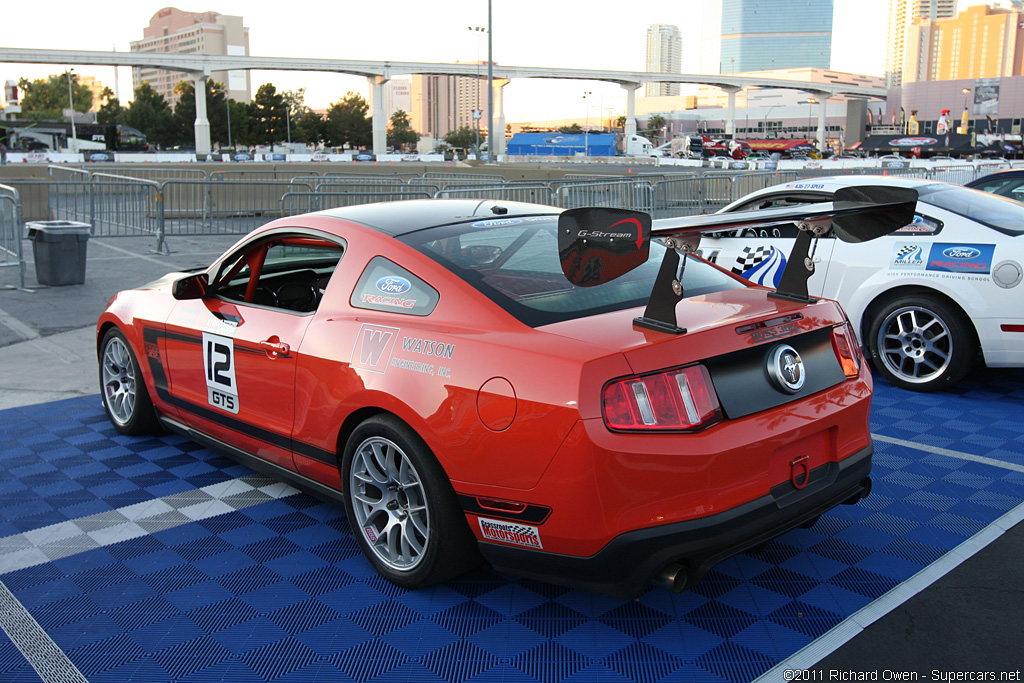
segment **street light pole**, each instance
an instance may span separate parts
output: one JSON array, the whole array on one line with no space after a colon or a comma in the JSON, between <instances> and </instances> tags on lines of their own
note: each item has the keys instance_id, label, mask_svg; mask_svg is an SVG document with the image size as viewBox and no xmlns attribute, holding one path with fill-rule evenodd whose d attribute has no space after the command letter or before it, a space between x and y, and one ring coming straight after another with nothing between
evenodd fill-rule
<instances>
[{"instance_id":1,"label":"street light pole","mask_svg":"<svg viewBox=\"0 0 1024 683\"><path fill-rule=\"evenodd\" d=\"M487 32L483 27L473 27L471 26L466 28L476 34L477 51L476 66L477 64L476 89L476 105L473 112L473 116L476 130L476 156L478 160L480 156L480 119L482 113L480 109L480 35Z\"/></svg>"},{"instance_id":2,"label":"street light pole","mask_svg":"<svg viewBox=\"0 0 1024 683\"><path fill-rule=\"evenodd\" d=\"M585 107L585 124L583 132L584 138L584 158L589 157L589 139L587 134L587 130L589 127L589 106L586 102L587 97L593 94L592 91L584 91L583 96Z\"/></svg>"},{"instance_id":3,"label":"street light pole","mask_svg":"<svg viewBox=\"0 0 1024 683\"><path fill-rule=\"evenodd\" d=\"M66 73L67 74L69 97L69 103L71 126L72 138L70 146L72 152L77 153L77 137L75 120L73 103L72 80L71 75L74 69L70 68Z\"/></svg>"},{"instance_id":4,"label":"street light pole","mask_svg":"<svg viewBox=\"0 0 1024 683\"><path fill-rule=\"evenodd\" d=\"M488 44L488 137L489 163L495 163L497 160L496 150L494 144L494 102L493 79L493 51L492 38L493 34L492 13L492 0L488 0L488 24L487 28ZM504 136L504 130L500 133Z\"/></svg>"}]
</instances>

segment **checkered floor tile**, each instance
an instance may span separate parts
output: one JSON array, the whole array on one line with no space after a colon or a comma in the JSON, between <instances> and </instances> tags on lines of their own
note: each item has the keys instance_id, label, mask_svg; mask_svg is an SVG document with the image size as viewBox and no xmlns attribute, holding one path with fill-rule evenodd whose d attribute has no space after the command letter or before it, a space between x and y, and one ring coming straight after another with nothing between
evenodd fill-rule
<instances>
[{"instance_id":1,"label":"checkered floor tile","mask_svg":"<svg viewBox=\"0 0 1024 683\"><path fill-rule=\"evenodd\" d=\"M967 382L955 392L919 396L877 382L872 430L892 440L876 442L873 494L858 505L838 508L809 529L791 532L753 552L722 562L698 587L679 596L654 588L632 602L500 575L485 569L428 590L407 593L378 578L359 553L340 509L262 478L242 466L173 435L138 440L119 436L108 425L95 397L0 412L0 580L88 682L331 681L553 682L596 681L751 681L1024 502L1024 472L913 448L908 441L981 456L1011 465L1024 464L1024 439L1014 422L1024 400L1024 372ZM24 654L0 636L0 681L40 681Z\"/></svg>"}]
</instances>

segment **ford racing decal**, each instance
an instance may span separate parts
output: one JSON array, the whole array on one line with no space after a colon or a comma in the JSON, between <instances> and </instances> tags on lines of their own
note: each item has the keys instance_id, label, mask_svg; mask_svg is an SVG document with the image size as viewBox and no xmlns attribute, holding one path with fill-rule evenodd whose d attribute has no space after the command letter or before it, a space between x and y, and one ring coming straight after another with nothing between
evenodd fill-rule
<instances>
[{"instance_id":1,"label":"ford racing decal","mask_svg":"<svg viewBox=\"0 0 1024 683\"><path fill-rule=\"evenodd\" d=\"M484 539L533 548L543 549L538 527L491 519L478 518L481 531Z\"/></svg>"},{"instance_id":2,"label":"ford racing decal","mask_svg":"<svg viewBox=\"0 0 1024 683\"><path fill-rule=\"evenodd\" d=\"M383 293L395 295L407 293L411 288L411 283L406 278L398 276L386 276L377 280L376 284L376 288Z\"/></svg>"},{"instance_id":3,"label":"ford racing decal","mask_svg":"<svg viewBox=\"0 0 1024 683\"><path fill-rule=\"evenodd\" d=\"M990 274L995 245L989 244L973 244L937 243L932 245L929 255L926 270L933 271L956 273Z\"/></svg>"}]
</instances>

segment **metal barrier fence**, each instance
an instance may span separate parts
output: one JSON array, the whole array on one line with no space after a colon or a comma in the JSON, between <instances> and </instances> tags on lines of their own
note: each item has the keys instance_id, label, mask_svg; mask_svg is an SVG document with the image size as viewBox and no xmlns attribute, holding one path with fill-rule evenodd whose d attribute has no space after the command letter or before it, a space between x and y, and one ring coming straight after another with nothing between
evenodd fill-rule
<instances>
[{"instance_id":1,"label":"metal barrier fence","mask_svg":"<svg viewBox=\"0 0 1024 683\"><path fill-rule=\"evenodd\" d=\"M25 289L25 264L23 256L22 224L20 198L16 188L5 185L0 185L0 267L18 267L18 288Z\"/></svg>"},{"instance_id":2,"label":"metal barrier fence","mask_svg":"<svg viewBox=\"0 0 1024 683\"><path fill-rule=\"evenodd\" d=\"M221 180L212 178L202 181L167 181L162 183L164 232L165 236L245 234L271 220L282 216L281 198L286 194L296 192L312 192L312 186L307 182Z\"/></svg>"},{"instance_id":3,"label":"metal barrier fence","mask_svg":"<svg viewBox=\"0 0 1024 683\"><path fill-rule=\"evenodd\" d=\"M552 196L551 188L544 184L536 184L530 185L516 184L514 185L496 185L477 187L448 187L435 193L434 198L452 198L492 199L499 201L513 201L540 204L551 204Z\"/></svg>"},{"instance_id":4,"label":"metal barrier fence","mask_svg":"<svg viewBox=\"0 0 1024 683\"><path fill-rule=\"evenodd\" d=\"M383 201L394 201L430 198L432 195L428 192L412 189L404 191L390 192L357 192L343 191L323 192L318 189L317 191L301 192L290 191L282 195L280 202L280 211L283 216L289 216L328 209L372 203Z\"/></svg>"},{"instance_id":5,"label":"metal barrier fence","mask_svg":"<svg viewBox=\"0 0 1024 683\"><path fill-rule=\"evenodd\" d=\"M3 196L3 233L0 237L0 266L21 263L20 223L37 220L73 220L89 223L94 236L152 235L158 251L165 250L167 237L190 235L242 235L274 218L306 212L373 202L434 197L489 199L545 204L566 208L585 206L615 206L649 212L656 218L712 213L755 190L777 184L828 175L861 175L914 176L962 184L992 169L973 166L914 168L803 169L782 171L634 174L626 177L594 174L572 174L550 181L508 180L496 175L435 172L406 178L387 175L334 173L294 175L284 179L265 179L278 171L212 171L181 169L178 176L150 178L107 172L120 167L101 166L91 170L51 165L48 179L12 180ZM11 221L19 223L16 240L7 225ZM12 201L19 214L13 219Z\"/></svg>"}]
</instances>

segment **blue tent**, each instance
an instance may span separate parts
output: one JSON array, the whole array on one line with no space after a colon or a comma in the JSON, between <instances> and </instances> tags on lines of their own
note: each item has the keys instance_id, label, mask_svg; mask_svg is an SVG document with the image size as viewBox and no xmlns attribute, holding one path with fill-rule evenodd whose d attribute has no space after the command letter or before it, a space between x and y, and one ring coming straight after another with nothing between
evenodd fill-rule
<instances>
[{"instance_id":1,"label":"blue tent","mask_svg":"<svg viewBox=\"0 0 1024 683\"><path fill-rule=\"evenodd\" d=\"M550 132L548 133L516 133L507 144L507 154L512 155L560 156L574 156L579 153L591 156L616 156L616 134L573 134Z\"/></svg>"}]
</instances>

